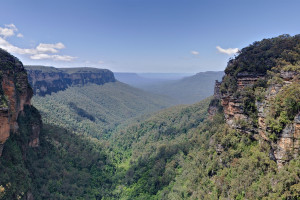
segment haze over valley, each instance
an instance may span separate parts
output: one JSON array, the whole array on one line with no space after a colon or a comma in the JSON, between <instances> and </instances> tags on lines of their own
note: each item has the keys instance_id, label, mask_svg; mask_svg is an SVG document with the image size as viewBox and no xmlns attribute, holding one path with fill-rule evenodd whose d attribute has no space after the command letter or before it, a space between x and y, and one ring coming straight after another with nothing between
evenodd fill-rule
<instances>
[{"instance_id":1,"label":"haze over valley","mask_svg":"<svg viewBox=\"0 0 300 200\"><path fill-rule=\"evenodd\" d=\"M260 199L271 200L276 199L293 200L300 199L300 40L299 11L300 4L297 0L277 1L232 1L135 0L47 1L26 0L1 1L0 24L0 200L86 200L135 200Z\"/></svg>"}]
</instances>

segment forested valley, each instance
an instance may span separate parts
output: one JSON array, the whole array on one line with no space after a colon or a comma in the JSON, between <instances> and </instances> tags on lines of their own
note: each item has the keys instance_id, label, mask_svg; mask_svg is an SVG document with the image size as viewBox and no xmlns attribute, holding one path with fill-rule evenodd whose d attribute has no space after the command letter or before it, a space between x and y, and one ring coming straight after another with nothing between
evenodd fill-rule
<instances>
[{"instance_id":1,"label":"forested valley","mask_svg":"<svg viewBox=\"0 0 300 200\"><path fill-rule=\"evenodd\" d=\"M172 106L167 97L148 93L119 82L101 84L73 85L63 90L42 96L34 96L31 105L25 103L16 119L19 130L5 141L0 159L0 199L100 199L104 200L123 199L151 199L155 200L168 199L176 200L185 199L300 199L300 159L299 155L300 91L299 79L300 69L300 36L281 35L277 37L256 42L242 49L237 56L229 61L222 82L217 82L214 95L194 104ZM24 70L18 59L1 50L0 64L2 72L0 80L5 80L14 72L15 95L22 100L23 96L31 94L27 81L24 82ZM11 109L7 90L4 86L0 91L2 112ZM36 134L40 127L38 138ZM19 71L14 71L17 66Z\"/></svg>"}]
</instances>

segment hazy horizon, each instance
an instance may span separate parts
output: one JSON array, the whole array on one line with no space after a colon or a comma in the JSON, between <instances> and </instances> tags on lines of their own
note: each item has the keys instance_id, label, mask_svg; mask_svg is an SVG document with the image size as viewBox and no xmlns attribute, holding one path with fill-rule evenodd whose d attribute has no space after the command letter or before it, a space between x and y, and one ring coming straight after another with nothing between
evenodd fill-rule
<instances>
[{"instance_id":1,"label":"hazy horizon","mask_svg":"<svg viewBox=\"0 0 300 200\"><path fill-rule=\"evenodd\" d=\"M116 72L155 73L195 73L209 71L223 71L228 61L239 50L255 41L284 34L294 35L300 33L300 28L298 20L300 16L299 10L300 2L295 0L281 1L240 1L230 0L226 1L170 0L163 1L153 0L147 0L143 1L133 0L98 1L94 0L88 1L42 1L31 0L25 1L14 0L1 2L0 25L0 47L7 50L18 58L26 65L49 65L57 67L74 67L81 66L103 68Z\"/></svg>"}]
</instances>

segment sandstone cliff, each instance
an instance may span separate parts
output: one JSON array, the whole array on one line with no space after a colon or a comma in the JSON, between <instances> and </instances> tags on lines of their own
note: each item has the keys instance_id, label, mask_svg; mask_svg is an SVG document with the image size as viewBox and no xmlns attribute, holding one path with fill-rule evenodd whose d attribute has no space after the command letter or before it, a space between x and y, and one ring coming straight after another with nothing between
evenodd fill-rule
<instances>
[{"instance_id":1,"label":"sandstone cliff","mask_svg":"<svg viewBox=\"0 0 300 200\"><path fill-rule=\"evenodd\" d=\"M105 69L89 68L59 68L40 66L25 66L28 73L28 80L32 87L35 94L42 96L63 90L64 90L70 86L79 85L84 85L90 83L101 85L110 82L116 82L114 75L111 71Z\"/></svg>"},{"instance_id":2,"label":"sandstone cliff","mask_svg":"<svg viewBox=\"0 0 300 200\"><path fill-rule=\"evenodd\" d=\"M230 127L252 136L252 138L269 144L270 148L270 158L276 160L278 167L282 167L285 163L299 155L300 137L300 78L299 47L300 35L292 37L288 36L283 36L257 42L242 50L238 56L234 59L229 61L228 65L225 71L226 73L221 83L216 82L214 98L208 111L211 115L215 114L218 106L222 108L226 122ZM289 52L288 56L286 52Z\"/></svg>"},{"instance_id":3,"label":"sandstone cliff","mask_svg":"<svg viewBox=\"0 0 300 200\"><path fill-rule=\"evenodd\" d=\"M280 77L284 81L280 84L269 84L261 95L261 98L256 98L255 103L255 112L257 119L257 121L246 112L245 99L243 95L236 96L236 94L220 93L220 83L216 83L216 86L214 98L208 110L211 115L215 114L217 109L216 101L220 101L221 106L222 106L225 118L227 124L233 128L243 132L246 134L251 134L254 138L268 142L272 148L270 154L276 161L279 167L293 158L297 157L299 155L300 141L300 111L290 123L285 124L280 132L276 133L276 138L272 137L274 134L268 123L270 116L272 104L277 95L285 91L289 85L296 84L296 87L299 87L299 77L300 73L296 72L282 72ZM253 87L257 81L262 80L267 78L262 76L253 74L249 74L248 76L243 75L241 78L238 74L237 83L237 92L244 92L244 90ZM283 74L290 74L288 80Z\"/></svg>"},{"instance_id":4,"label":"sandstone cliff","mask_svg":"<svg viewBox=\"0 0 300 200\"><path fill-rule=\"evenodd\" d=\"M31 104L30 101L33 94L32 90L28 82L27 78L27 74L22 64L19 60L0 48L0 101L0 156L1 156L6 141L10 136L12 134L28 134L28 140L26 145L33 147L39 146L39 135L41 124L41 118L39 114Z\"/></svg>"}]
</instances>

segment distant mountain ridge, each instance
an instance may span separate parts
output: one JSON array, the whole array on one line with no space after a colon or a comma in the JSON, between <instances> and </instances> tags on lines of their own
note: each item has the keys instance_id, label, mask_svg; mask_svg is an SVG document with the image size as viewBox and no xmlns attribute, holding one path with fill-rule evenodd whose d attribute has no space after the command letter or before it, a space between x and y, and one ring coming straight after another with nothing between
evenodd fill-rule
<instances>
[{"instance_id":1,"label":"distant mountain ridge","mask_svg":"<svg viewBox=\"0 0 300 200\"><path fill-rule=\"evenodd\" d=\"M91 68L87 67L75 68L59 68L44 66L25 65L25 69L27 70L28 80L32 88L35 95L43 96L65 90L71 86L83 86L89 84L104 85L102 84L119 81L142 90L164 96L171 100L171 104L189 104L197 102L213 94L213 91L215 80L220 80L224 74L224 72L215 72L211 71L205 72L201 72L192 76L187 73L122 73L118 72L114 73L112 71L105 69Z\"/></svg>"},{"instance_id":2,"label":"distant mountain ridge","mask_svg":"<svg viewBox=\"0 0 300 200\"><path fill-rule=\"evenodd\" d=\"M26 68L28 75L28 80L33 89L34 93L41 96L45 96L47 94L51 94L52 92L56 92L67 89L69 86L76 85L80 85L82 86L91 83L99 85L103 85L104 83L115 82L116 80L113 73L109 70L105 69L90 68L86 67L76 68L59 68L43 66L33 66L28 65L24 67Z\"/></svg>"},{"instance_id":3,"label":"distant mountain ridge","mask_svg":"<svg viewBox=\"0 0 300 200\"><path fill-rule=\"evenodd\" d=\"M155 84L159 84L169 82L167 81L179 80L179 79L193 75L194 74L188 73L139 73L121 72L114 72L115 78L120 81L135 87L143 89L143 87Z\"/></svg>"},{"instance_id":4,"label":"distant mountain ridge","mask_svg":"<svg viewBox=\"0 0 300 200\"><path fill-rule=\"evenodd\" d=\"M225 72L219 71L208 71L206 72L201 72L196 74L192 76L181 78L183 79L169 81L161 83L144 86L138 87L146 91L162 95L168 96L177 101L177 104L190 104L198 102L212 95L213 95L215 80L221 80Z\"/></svg>"},{"instance_id":5,"label":"distant mountain ridge","mask_svg":"<svg viewBox=\"0 0 300 200\"><path fill-rule=\"evenodd\" d=\"M120 81L124 83L128 84L132 86L137 87L140 85L147 85L153 83L155 80L147 78L142 77L140 76L136 73L114 72L115 78Z\"/></svg>"}]
</instances>

